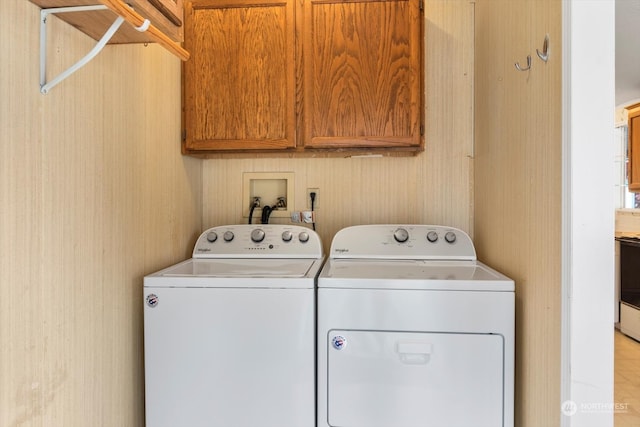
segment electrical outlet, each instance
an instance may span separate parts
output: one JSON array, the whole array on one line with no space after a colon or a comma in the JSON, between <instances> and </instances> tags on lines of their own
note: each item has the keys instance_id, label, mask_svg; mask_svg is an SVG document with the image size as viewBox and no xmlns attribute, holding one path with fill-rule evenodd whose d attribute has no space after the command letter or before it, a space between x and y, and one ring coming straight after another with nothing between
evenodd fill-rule
<instances>
[{"instance_id":1,"label":"electrical outlet","mask_svg":"<svg viewBox=\"0 0 640 427\"><path fill-rule=\"evenodd\" d=\"M313 210L317 210L319 206L319 188L307 188L307 194L306 198L307 202L307 209L311 209L312 208L311 203L311 193L315 193L315 198L313 206Z\"/></svg>"}]
</instances>

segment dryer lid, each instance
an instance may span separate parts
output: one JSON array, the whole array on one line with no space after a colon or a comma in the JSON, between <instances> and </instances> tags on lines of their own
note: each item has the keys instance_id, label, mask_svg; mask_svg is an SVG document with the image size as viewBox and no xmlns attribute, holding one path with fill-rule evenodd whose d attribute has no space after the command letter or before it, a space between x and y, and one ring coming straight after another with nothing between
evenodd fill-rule
<instances>
[{"instance_id":1,"label":"dryer lid","mask_svg":"<svg viewBox=\"0 0 640 427\"><path fill-rule=\"evenodd\" d=\"M513 292L515 287L513 280L477 261L436 261L414 260L364 260L329 259L323 268L318 280L318 288L367 289L388 289L395 290L404 289L462 291L506 291Z\"/></svg>"}]
</instances>

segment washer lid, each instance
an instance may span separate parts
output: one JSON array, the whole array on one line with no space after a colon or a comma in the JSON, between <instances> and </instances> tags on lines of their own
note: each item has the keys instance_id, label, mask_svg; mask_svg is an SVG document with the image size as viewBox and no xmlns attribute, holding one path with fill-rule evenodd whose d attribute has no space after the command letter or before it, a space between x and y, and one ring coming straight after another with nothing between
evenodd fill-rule
<instances>
[{"instance_id":1,"label":"washer lid","mask_svg":"<svg viewBox=\"0 0 640 427\"><path fill-rule=\"evenodd\" d=\"M167 277L204 278L298 278L307 277L316 263L321 260L314 259L201 259L193 258L158 272L154 276Z\"/></svg>"},{"instance_id":2,"label":"washer lid","mask_svg":"<svg viewBox=\"0 0 640 427\"><path fill-rule=\"evenodd\" d=\"M514 291L514 281L478 261L437 261L415 260L359 260L329 259L325 265L318 279L318 288L371 289L411 289L459 291L463 290L480 291Z\"/></svg>"}]
</instances>

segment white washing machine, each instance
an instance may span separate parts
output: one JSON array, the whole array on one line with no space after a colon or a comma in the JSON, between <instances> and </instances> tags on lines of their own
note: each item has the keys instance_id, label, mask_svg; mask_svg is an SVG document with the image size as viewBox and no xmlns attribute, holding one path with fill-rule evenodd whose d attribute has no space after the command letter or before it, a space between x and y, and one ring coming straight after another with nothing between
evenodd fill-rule
<instances>
[{"instance_id":1,"label":"white washing machine","mask_svg":"<svg viewBox=\"0 0 640 427\"><path fill-rule=\"evenodd\" d=\"M315 284L323 261L321 240L315 232L304 227L284 225L235 225L210 228L197 239L192 258L144 278L144 319L146 427L315 427Z\"/></svg>"},{"instance_id":2,"label":"white washing machine","mask_svg":"<svg viewBox=\"0 0 640 427\"><path fill-rule=\"evenodd\" d=\"M472 241L466 233L456 228L428 225L368 225L344 228L333 239L329 257L318 279L318 427L512 427L514 395L514 284L512 280L478 261Z\"/></svg>"}]
</instances>

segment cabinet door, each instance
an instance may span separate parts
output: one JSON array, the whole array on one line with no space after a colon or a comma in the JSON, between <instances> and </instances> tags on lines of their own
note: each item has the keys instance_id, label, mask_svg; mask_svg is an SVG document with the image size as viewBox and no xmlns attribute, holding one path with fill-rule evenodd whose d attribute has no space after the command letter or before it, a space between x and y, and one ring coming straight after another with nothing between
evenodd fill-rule
<instances>
[{"instance_id":1,"label":"cabinet door","mask_svg":"<svg viewBox=\"0 0 640 427\"><path fill-rule=\"evenodd\" d=\"M198 0L185 3L185 47L191 54L191 59L184 64L184 94L185 152L239 150L270 150L295 147L295 89L293 0L268 0L253 2L242 0L228 1Z\"/></svg>"},{"instance_id":2,"label":"cabinet door","mask_svg":"<svg viewBox=\"0 0 640 427\"><path fill-rule=\"evenodd\" d=\"M309 0L304 3L304 21L300 32L303 38L304 108L304 146L314 148L341 148L422 147L423 85L422 47L423 19L419 0L369 0L361 1Z\"/></svg>"},{"instance_id":3,"label":"cabinet door","mask_svg":"<svg viewBox=\"0 0 640 427\"><path fill-rule=\"evenodd\" d=\"M628 111L628 167L627 171L628 175L628 188L630 192L640 192L640 107L632 109Z\"/></svg>"}]
</instances>

